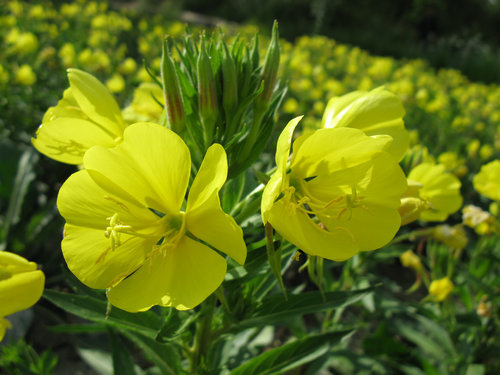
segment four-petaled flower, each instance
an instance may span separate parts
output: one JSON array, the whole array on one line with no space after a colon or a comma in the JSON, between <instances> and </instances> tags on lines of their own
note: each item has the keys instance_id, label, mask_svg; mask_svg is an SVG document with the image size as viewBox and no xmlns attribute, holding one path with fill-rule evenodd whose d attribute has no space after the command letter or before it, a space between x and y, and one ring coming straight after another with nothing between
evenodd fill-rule
<instances>
[{"instance_id":1,"label":"four-petaled flower","mask_svg":"<svg viewBox=\"0 0 500 375\"><path fill-rule=\"evenodd\" d=\"M98 145L111 147L121 140L126 125L117 102L106 87L93 76L83 71L76 69L68 69L68 78L71 86L64 91L63 97L55 107L49 108L45 114L41 124L36 133L36 137L31 139L34 147L43 154L58 161L70 164L81 164L85 153L91 146Z\"/></svg>"},{"instance_id":2,"label":"four-petaled flower","mask_svg":"<svg viewBox=\"0 0 500 375\"><path fill-rule=\"evenodd\" d=\"M399 229L401 220L398 211L401 196L407 186L405 177L396 160L384 150L391 144L392 139L388 136L369 137L358 129L341 127L318 130L309 136L303 135L294 142L293 154L287 167L294 130L301 117L291 120L279 137L276 154L277 169L266 186L263 194L261 207L263 222L268 222L285 238L308 254L339 261L348 259L358 252L377 249L388 243Z\"/></svg>"},{"instance_id":3,"label":"four-petaled flower","mask_svg":"<svg viewBox=\"0 0 500 375\"><path fill-rule=\"evenodd\" d=\"M181 310L195 307L219 287L226 273L226 260L215 249L230 256L240 264L245 263L246 249L241 228L221 208L218 193L227 178L227 159L222 145L214 144L209 148L193 182L187 200L184 204L191 168L189 148L177 134L159 125L151 123L136 123L126 128L122 142L113 148L95 146L86 152L83 161L85 169L75 173L65 182L60 191L57 204L60 212L66 221L62 250L69 268L83 283L93 288L106 288L108 300L115 306L128 311L144 311L154 305L171 306Z\"/></svg>"}]
</instances>

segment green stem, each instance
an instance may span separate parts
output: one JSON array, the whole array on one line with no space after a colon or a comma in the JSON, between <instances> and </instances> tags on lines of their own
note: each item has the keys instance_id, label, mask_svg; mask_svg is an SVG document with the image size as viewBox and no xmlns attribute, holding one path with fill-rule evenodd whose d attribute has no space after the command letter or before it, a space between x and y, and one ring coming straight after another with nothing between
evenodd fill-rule
<instances>
[{"instance_id":1,"label":"green stem","mask_svg":"<svg viewBox=\"0 0 500 375\"><path fill-rule=\"evenodd\" d=\"M405 240L413 240L418 237L421 237L431 235L434 230L434 228L423 228L425 229L420 229L407 233L404 234L394 238L389 244L390 245L395 244L401 242Z\"/></svg>"},{"instance_id":2,"label":"green stem","mask_svg":"<svg viewBox=\"0 0 500 375\"><path fill-rule=\"evenodd\" d=\"M200 369L203 363L203 360L210 347L212 339L212 320L215 308L216 297L212 294L202 305L201 317L196 324L196 329L193 347L192 350L193 353L191 363L191 373L196 374L200 373Z\"/></svg>"}]
</instances>

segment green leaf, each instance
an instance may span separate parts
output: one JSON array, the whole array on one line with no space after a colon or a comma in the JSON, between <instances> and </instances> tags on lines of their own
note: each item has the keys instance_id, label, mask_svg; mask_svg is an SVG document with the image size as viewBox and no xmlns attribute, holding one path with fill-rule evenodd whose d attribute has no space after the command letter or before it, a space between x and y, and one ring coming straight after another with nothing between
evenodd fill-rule
<instances>
[{"instance_id":1,"label":"green leaf","mask_svg":"<svg viewBox=\"0 0 500 375\"><path fill-rule=\"evenodd\" d=\"M20 158L16 175L7 211L3 225L3 234L5 243L8 236L10 227L19 222L20 214L23 202L29 186L31 182L35 179L36 175L34 172L34 168L39 157L34 149L30 148L23 153Z\"/></svg>"},{"instance_id":2,"label":"green leaf","mask_svg":"<svg viewBox=\"0 0 500 375\"><path fill-rule=\"evenodd\" d=\"M325 299L323 299L320 292L311 292L289 295L286 301L281 294L263 300L257 308L252 316L233 327L232 331L238 331L247 328L273 324L281 322L286 319L294 316L313 313L347 306L361 300L367 293L371 292L374 288L366 288L366 289L351 291L341 291L329 292L325 294Z\"/></svg>"},{"instance_id":3,"label":"green leaf","mask_svg":"<svg viewBox=\"0 0 500 375\"><path fill-rule=\"evenodd\" d=\"M240 201L245 185L245 174L243 173L235 177L236 178L231 179L224 185L222 197L221 201L222 207L225 212L230 212L236 204Z\"/></svg>"},{"instance_id":4,"label":"green leaf","mask_svg":"<svg viewBox=\"0 0 500 375\"><path fill-rule=\"evenodd\" d=\"M157 365L162 375L183 375L179 354L173 346L169 344L163 344L147 337L136 333L132 331L122 330L119 331L126 337L137 345L143 352L147 358Z\"/></svg>"},{"instance_id":5,"label":"green leaf","mask_svg":"<svg viewBox=\"0 0 500 375\"><path fill-rule=\"evenodd\" d=\"M161 320L159 316L152 311L134 313L130 313L116 308L112 308L108 317L106 317L107 301L92 297L60 292L52 290L44 290L44 297L62 309L75 315L97 323L102 323L109 326L130 330L154 339L161 326Z\"/></svg>"},{"instance_id":6,"label":"green leaf","mask_svg":"<svg viewBox=\"0 0 500 375\"><path fill-rule=\"evenodd\" d=\"M268 351L250 360L241 366L232 371L231 375L257 374L261 375L282 374L286 371L291 370L316 359L321 356L327 353L331 346L339 342L345 336L352 331L340 331L338 332L329 332L324 334L314 335L289 343L277 348Z\"/></svg>"},{"instance_id":7,"label":"green leaf","mask_svg":"<svg viewBox=\"0 0 500 375\"><path fill-rule=\"evenodd\" d=\"M199 313L194 314L190 312L184 311L179 311L175 309L170 309L168 314L163 325L155 338L157 342L165 343L175 339L185 331L198 317Z\"/></svg>"},{"instance_id":8,"label":"green leaf","mask_svg":"<svg viewBox=\"0 0 500 375\"><path fill-rule=\"evenodd\" d=\"M108 335L109 333L110 344L112 352L113 365L114 375L136 375L136 372L134 368L134 363L131 356L123 342L121 337L115 333L112 329L109 329Z\"/></svg>"}]
</instances>

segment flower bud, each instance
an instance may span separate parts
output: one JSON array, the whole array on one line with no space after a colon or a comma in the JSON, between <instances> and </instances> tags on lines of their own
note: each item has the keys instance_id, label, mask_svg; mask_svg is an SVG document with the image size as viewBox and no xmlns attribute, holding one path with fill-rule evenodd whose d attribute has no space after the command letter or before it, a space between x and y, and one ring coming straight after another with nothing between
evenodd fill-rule
<instances>
[{"instance_id":1,"label":"flower bud","mask_svg":"<svg viewBox=\"0 0 500 375\"><path fill-rule=\"evenodd\" d=\"M214 129L217 118L217 112L218 108L217 103L217 96L215 80L209 56L206 51L206 42L203 36L200 47L200 51L197 62L198 84L199 101L198 99L200 117L204 130L206 146L210 145L212 141Z\"/></svg>"},{"instance_id":2,"label":"flower bud","mask_svg":"<svg viewBox=\"0 0 500 375\"><path fill-rule=\"evenodd\" d=\"M264 65L261 77L261 82L263 82L263 91L256 100L256 116L262 112L261 116L262 116L270 102L273 93L277 78L280 60L279 36L278 33L278 24L276 20L273 25L271 40L265 58Z\"/></svg>"},{"instance_id":3,"label":"flower bud","mask_svg":"<svg viewBox=\"0 0 500 375\"><path fill-rule=\"evenodd\" d=\"M167 38L163 43L161 65L161 74L167 117L168 127L178 134L182 132L184 128L184 114L182 96L179 81L175 67L170 55Z\"/></svg>"},{"instance_id":4,"label":"flower bud","mask_svg":"<svg viewBox=\"0 0 500 375\"><path fill-rule=\"evenodd\" d=\"M223 106L225 111L226 117L226 121L230 120L236 110L236 107L238 103L238 94L237 77L235 64L232 56L229 52L226 43L223 42L223 54L221 63L223 84Z\"/></svg>"}]
</instances>

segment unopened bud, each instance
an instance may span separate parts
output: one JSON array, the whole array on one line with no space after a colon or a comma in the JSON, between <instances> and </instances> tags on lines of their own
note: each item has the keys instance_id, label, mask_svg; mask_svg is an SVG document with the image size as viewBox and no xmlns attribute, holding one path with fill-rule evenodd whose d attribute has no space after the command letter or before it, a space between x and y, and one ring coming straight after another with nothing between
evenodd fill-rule
<instances>
[{"instance_id":1,"label":"unopened bud","mask_svg":"<svg viewBox=\"0 0 500 375\"><path fill-rule=\"evenodd\" d=\"M273 93L277 78L280 61L279 34L278 36L278 25L277 21L274 21L271 39L265 58L263 70L261 77L261 82L263 82L263 91L256 100L256 103L258 107L262 106L264 111L269 104Z\"/></svg>"},{"instance_id":2,"label":"unopened bud","mask_svg":"<svg viewBox=\"0 0 500 375\"><path fill-rule=\"evenodd\" d=\"M165 39L162 50L161 69L161 76L167 116L168 127L175 132L179 134L184 130L184 113L182 97L179 81L175 67L170 55L167 38Z\"/></svg>"},{"instance_id":3,"label":"unopened bud","mask_svg":"<svg viewBox=\"0 0 500 375\"><path fill-rule=\"evenodd\" d=\"M205 45L206 43L204 37L201 42L197 65L198 80L199 108L200 118L204 129L205 137L205 141L207 146L211 143L213 136L214 129L217 118L217 112L218 108L217 103L217 96L215 80L209 56L207 54Z\"/></svg>"},{"instance_id":4,"label":"unopened bud","mask_svg":"<svg viewBox=\"0 0 500 375\"><path fill-rule=\"evenodd\" d=\"M231 118L235 111L238 103L238 94L237 77L235 64L233 58L231 54L228 50L227 46L225 42L223 42L223 54L221 63L223 84L223 105L226 115L226 119Z\"/></svg>"}]
</instances>

